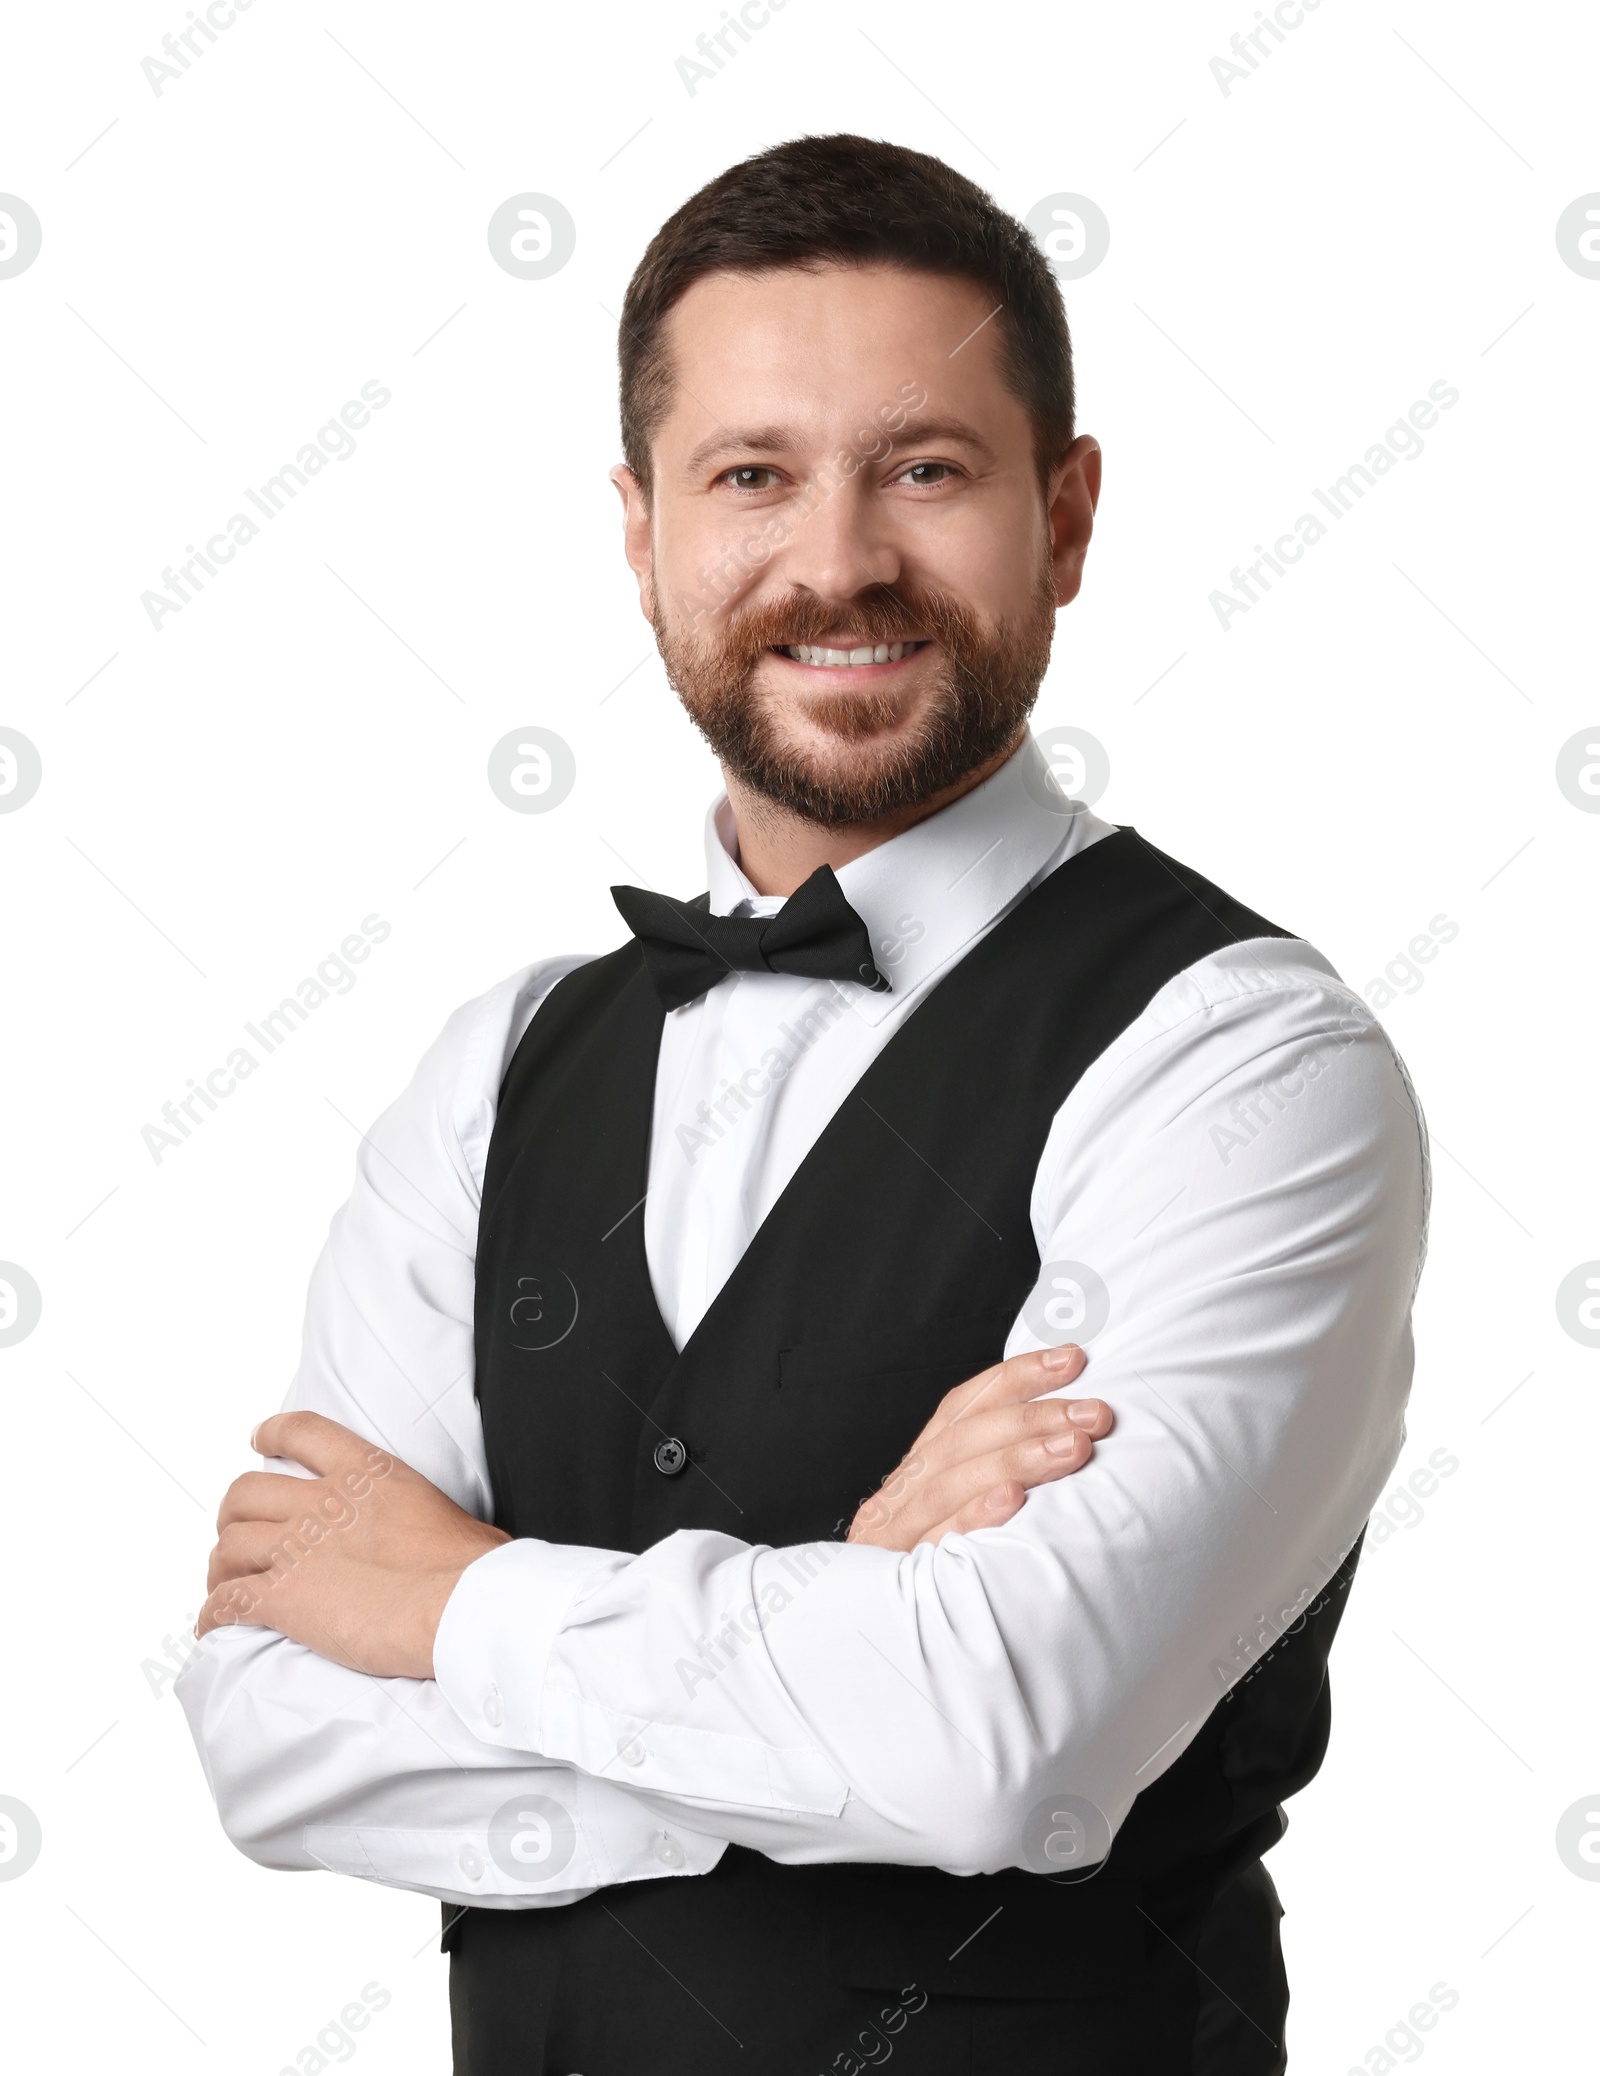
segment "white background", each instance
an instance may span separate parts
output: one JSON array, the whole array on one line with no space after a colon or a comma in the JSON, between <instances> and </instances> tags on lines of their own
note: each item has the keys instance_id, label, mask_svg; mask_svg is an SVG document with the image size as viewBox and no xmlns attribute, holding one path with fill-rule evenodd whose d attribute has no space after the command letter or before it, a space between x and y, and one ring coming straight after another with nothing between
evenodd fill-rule
<instances>
[{"instance_id":1,"label":"white background","mask_svg":"<svg viewBox=\"0 0 1600 2076\"><path fill-rule=\"evenodd\" d=\"M1066 291L1085 428L1105 443L1106 490L1083 596L1063 617L1037 720L1091 730L1113 764L1101 806L1314 942L1361 987L1441 913L1460 930L1384 1015L1439 1136L1406 1471L1445 1448L1460 1467L1361 1569L1334 1656L1335 1740L1270 1864L1287 1908L1293 2068L1342 2076L1437 1982L1460 1993L1422 2056L1440 2073L1589 2066L1600 1887L1561 1863L1557 1819L1600 1786L1589 1602L1599 1357L1557 1324L1556 1286L1600 1248L1593 1192L1594 860L1600 825L1556 787L1557 750L1600 719L1592 632L1599 285L1561 262L1556 217L1600 181L1594 102L1600 23L1589 9L1327 0L1226 95L1209 69L1253 5L953 9L793 0L691 96L674 68L721 6L437 7L260 0L157 96L139 69L187 8L81 3L13 13L0 83L0 181L43 221L40 258L0 287L5 665L0 720L38 746L44 784L0 829L10 1016L0 1251L40 1284L42 1323L0 1357L6 1669L0 1785L43 1822L39 1862L0 1890L6 2048L16 2067L274 2073L370 1981L393 1994L357 2050L374 2071L448 2067L436 1906L364 1884L263 1873L222 1839L176 1702L142 1670L193 1618L216 1500L294 1368L305 1280L369 1124L455 1005L534 956L618 942L613 879L694 892L715 768L668 691L620 553L613 315L649 235L692 190L736 158L802 131L862 130L942 155L1018 215L1060 190L1091 195L1112 224L1109 257ZM393 926L358 976L158 1165L140 1133L373 911ZM157 634L139 599L374 378L393 400L278 519ZM1442 379L1461 400L1272 593L1223 631L1208 597ZM536 283L497 268L484 235L496 204L527 189L559 196L579 227L572 262ZM557 813L509 813L485 783L491 745L534 724L572 745L578 784Z\"/></svg>"}]
</instances>

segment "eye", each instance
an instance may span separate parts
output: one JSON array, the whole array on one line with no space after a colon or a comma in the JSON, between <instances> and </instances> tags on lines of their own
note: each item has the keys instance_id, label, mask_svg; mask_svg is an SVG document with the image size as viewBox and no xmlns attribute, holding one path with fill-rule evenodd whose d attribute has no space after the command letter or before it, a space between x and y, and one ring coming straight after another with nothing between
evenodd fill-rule
<instances>
[{"instance_id":1,"label":"eye","mask_svg":"<svg viewBox=\"0 0 1600 2076\"><path fill-rule=\"evenodd\" d=\"M725 472L719 479L737 489L748 491L760 491L772 487L772 482L751 480L757 478L768 478L776 480L777 471L765 465L750 464L736 467Z\"/></svg>"},{"instance_id":2,"label":"eye","mask_svg":"<svg viewBox=\"0 0 1600 2076\"><path fill-rule=\"evenodd\" d=\"M936 487L937 483L947 477L953 477L956 473L952 465L942 462L930 461L911 465L894 480L912 482L917 487ZM943 476L929 475L929 471L943 471Z\"/></svg>"}]
</instances>

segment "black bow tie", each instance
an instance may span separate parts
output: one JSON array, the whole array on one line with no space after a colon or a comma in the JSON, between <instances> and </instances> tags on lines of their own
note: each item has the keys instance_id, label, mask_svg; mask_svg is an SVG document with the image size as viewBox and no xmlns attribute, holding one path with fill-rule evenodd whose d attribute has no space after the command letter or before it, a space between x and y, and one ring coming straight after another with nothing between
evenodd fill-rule
<instances>
[{"instance_id":1,"label":"black bow tie","mask_svg":"<svg viewBox=\"0 0 1600 2076\"><path fill-rule=\"evenodd\" d=\"M809 978L852 982L875 992L887 991L890 984L874 963L868 929L846 898L832 869L824 864L769 918L711 915L706 895L690 903L636 887L615 886L610 889L619 911L641 945L650 978L664 1006L670 1010L694 1000L730 972L784 972Z\"/></svg>"}]
</instances>

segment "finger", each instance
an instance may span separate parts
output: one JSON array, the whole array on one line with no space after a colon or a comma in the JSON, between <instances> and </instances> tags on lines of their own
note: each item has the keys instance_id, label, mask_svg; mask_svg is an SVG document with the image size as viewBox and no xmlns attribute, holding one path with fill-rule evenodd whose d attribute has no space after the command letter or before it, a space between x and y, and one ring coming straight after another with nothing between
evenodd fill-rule
<instances>
[{"instance_id":1,"label":"finger","mask_svg":"<svg viewBox=\"0 0 1600 2076\"><path fill-rule=\"evenodd\" d=\"M952 1418L967 1418L977 1411L1024 1402L1063 1389L1075 1382L1087 1365L1087 1352L1076 1344L1022 1352L958 1387Z\"/></svg>"},{"instance_id":2,"label":"finger","mask_svg":"<svg viewBox=\"0 0 1600 2076\"><path fill-rule=\"evenodd\" d=\"M252 1437L252 1446L262 1455L296 1461L320 1476L356 1469L375 1470L380 1462L393 1462L388 1453L341 1424L311 1411L295 1410L271 1416L260 1424Z\"/></svg>"},{"instance_id":3,"label":"finger","mask_svg":"<svg viewBox=\"0 0 1600 2076\"><path fill-rule=\"evenodd\" d=\"M973 1480L983 1476L985 1466L1007 1459L1009 1453L1030 1441L1054 1445L1046 1449L1047 1456L1065 1456L1070 1471L1086 1460L1071 1444L1072 1436L1108 1427L1109 1410L1098 1401L1070 1401L1048 1398L971 1414L950 1425L927 1447L914 1450L885 1478L877 1493L862 1502L858 1518L875 1528L887 1527L906 1506L914 1509L919 1520L929 1522L940 1517L928 1514L929 1495L959 1490L965 1498L974 1490ZM1021 1459L1031 1470L1032 1458Z\"/></svg>"},{"instance_id":4,"label":"finger","mask_svg":"<svg viewBox=\"0 0 1600 2076\"><path fill-rule=\"evenodd\" d=\"M1020 1511L1027 1496L1027 1489L1020 1480L1004 1480L951 1516L918 1533L913 1524L899 1524L892 1527L886 1522L875 1528L861 1524L862 1532L852 1531L851 1540L863 1540L905 1552L921 1543L938 1544L951 1534L969 1532L981 1527L1003 1525Z\"/></svg>"},{"instance_id":5,"label":"finger","mask_svg":"<svg viewBox=\"0 0 1600 2076\"><path fill-rule=\"evenodd\" d=\"M1067 1407L1071 1421L1094 1441L1106 1439L1114 1428L1115 1418L1112 1408L1106 1402L1093 1398L1059 1400Z\"/></svg>"},{"instance_id":6,"label":"finger","mask_svg":"<svg viewBox=\"0 0 1600 2076\"><path fill-rule=\"evenodd\" d=\"M930 1440L956 1419L967 1417L975 1410L1012 1404L1062 1389L1076 1380L1088 1361L1085 1351L1074 1343L1059 1347L1025 1352L991 1367L947 1393L936 1412L917 1439L917 1445Z\"/></svg>"},{"instance_id":7,"label":"finger","mask_svg":"<svg viewBox=\"0 0 1600 2076\"><path fill-rule=\"evenodd\" d=\"M976 1409L951 1422L941 1433L919 1449L893 1476L901 1477L907 1466L920 1463L935 1475L959 1463L985 1458L1018 1443L1076 1432L1087 1433L1091 1440L1104 1438L1113 1423L1110 1408L1097 1399L1070 1399L1048 1396L1000 1407Z\"/></svg>"},{"instance_id":8,"label":"finger","mask_svg":"<svg viewBox=\"0 0 1600 2076\"><path fill-rule=\"evenodd\" d=\"M274 1580L290 1569L327 1536L326 1525L314 1517L302 1516L298 1522L251 1521L236 1523L224 1529L212 1551L208 1567L207 1592L214 1591L220 1583L261 1574Z\"/></svg>"},{"instance_id":9,"label":"finger","mask_svg":"<svg viewBox=\"0 0 1600 2076\"><path fill-rule=\"evenodd\" d=\"M249 1520L282 1522L306 1506L310 1481L281 1473L251 1472L236 1479L226 1492L218 1512L217 1525L219 1531L234 1523Z\"/></svg>"},{"instance_id":10,"label":"finger","mask_svg":"<svg viewBox=\"0 0 1600 2076\"><path fill-rule=\"evenodd\" d=\"M1096 1399L1067 1399L1050 1396L968 1413L950 1423L925 1447L915 1448L884 1480L879 1490L861 1503L851 1529L851 1538L891 1536L895 1547L911 1547L900 1539L905 1520L915 1519L920 1528L930 1529L943 1518L927 1511L942 1495L957 1491L966 1505L991 1462L1013 1462L1029 1484L1072 1472L1088 1461L1088 1452L1078 1447L1072 1437L1103 1440L1115 1424L1111 1407ZM1040 1459L1037 1450L1014 1454L1020 1445L1053 1443Z\"/></svg>"},{"instance_id":11,"label":"finger","mask_svg":"<svg viewBox=\"0 0 1600 2076\"><path fill-rule=\"evenodd\" d=\"M1019 1513L1028 1495L1020 1480L1008 1480L996 1486L923 1534L919 1541L938 1544L951 1534L970 1532L983 1527L1003 1525Z\"/></svg>"},{"instance_id":12,"label":"finger","mask_svg":"<svg viewBox=\"0 0 1600 2076\"><path fill-rule=\"evenodd\" d=\"M226 1493L216 1521L219 1531L242 1522L260 1522L281 1529L312 1517L324 1527L347 1527L357 1516L355 1501L372 1488L372 1471L347 1471L336 1477L315 1478L273 1473L249 1473L236 1480ZM385 1458L392 1466L396 1459Z\"/></svg>"},{"instance_id":13,"label":"finger","mask_svg":"<svg viewBox=\"0 0 1600 2076\"><path fill-rule=\"evenodd\" d=\"M202 1638L214 1629L235 1626L268 1626L265 1620L265 1596L271 1581L261 1578L234 1580L209 1593L196 1624L195 1637Z\"/></svg>"},{"instance_id":14,"label":"finger","mask_svg":"<svg viewBox=\"0 0 1600 2076\"><path fill-rule=\"evenodd\" d=\"M273 1524L259 1523L239 1523L224 1529L210 1555L207 1572L206 1589L209 1597L223 1583L266 1570L265 1552L275 1531Z\"/></svg>"},{"instance_id":15,"label":"finger","mask_svg":"<svg viewBox=\"0 0 1600 2076\"><path fill-rule=\"evenodd\" d=\"M875 1515L870 1501L861 1512L876 1532L892 1534L896 1546L916 1543L938 1524L957 1514L999 1484L1015 1481L1029 1489L1063 1478L1082 1468L1092 1455L1093 1443L1083 1431L1075 1428L1014 1443L997 1451L959 1461L919 1479L909 1480L902 1498L884 1505L883 1515Z\"/></svg>"}]
</instances>

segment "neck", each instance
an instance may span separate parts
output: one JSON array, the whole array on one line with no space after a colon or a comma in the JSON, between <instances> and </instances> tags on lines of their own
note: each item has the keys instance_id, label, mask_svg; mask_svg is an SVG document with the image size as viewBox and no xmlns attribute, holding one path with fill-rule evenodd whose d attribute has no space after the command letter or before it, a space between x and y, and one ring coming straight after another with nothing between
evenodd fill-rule
<instances>
[{"instance_id":1,"label":"neck","mask_svg":"<svg viewBox=\"0 0 1600 2076\"><path fill-rule=\"evenodd\" d=\"M738 864L759 894L789 896L823 864L837 870L949 805L987 779L1013 755L1021 739L1021 730L1012 742L954 784L878 820L827 828L774 803L724 771L724 780L738 841Z\"/></svg>"}]
</instances>

